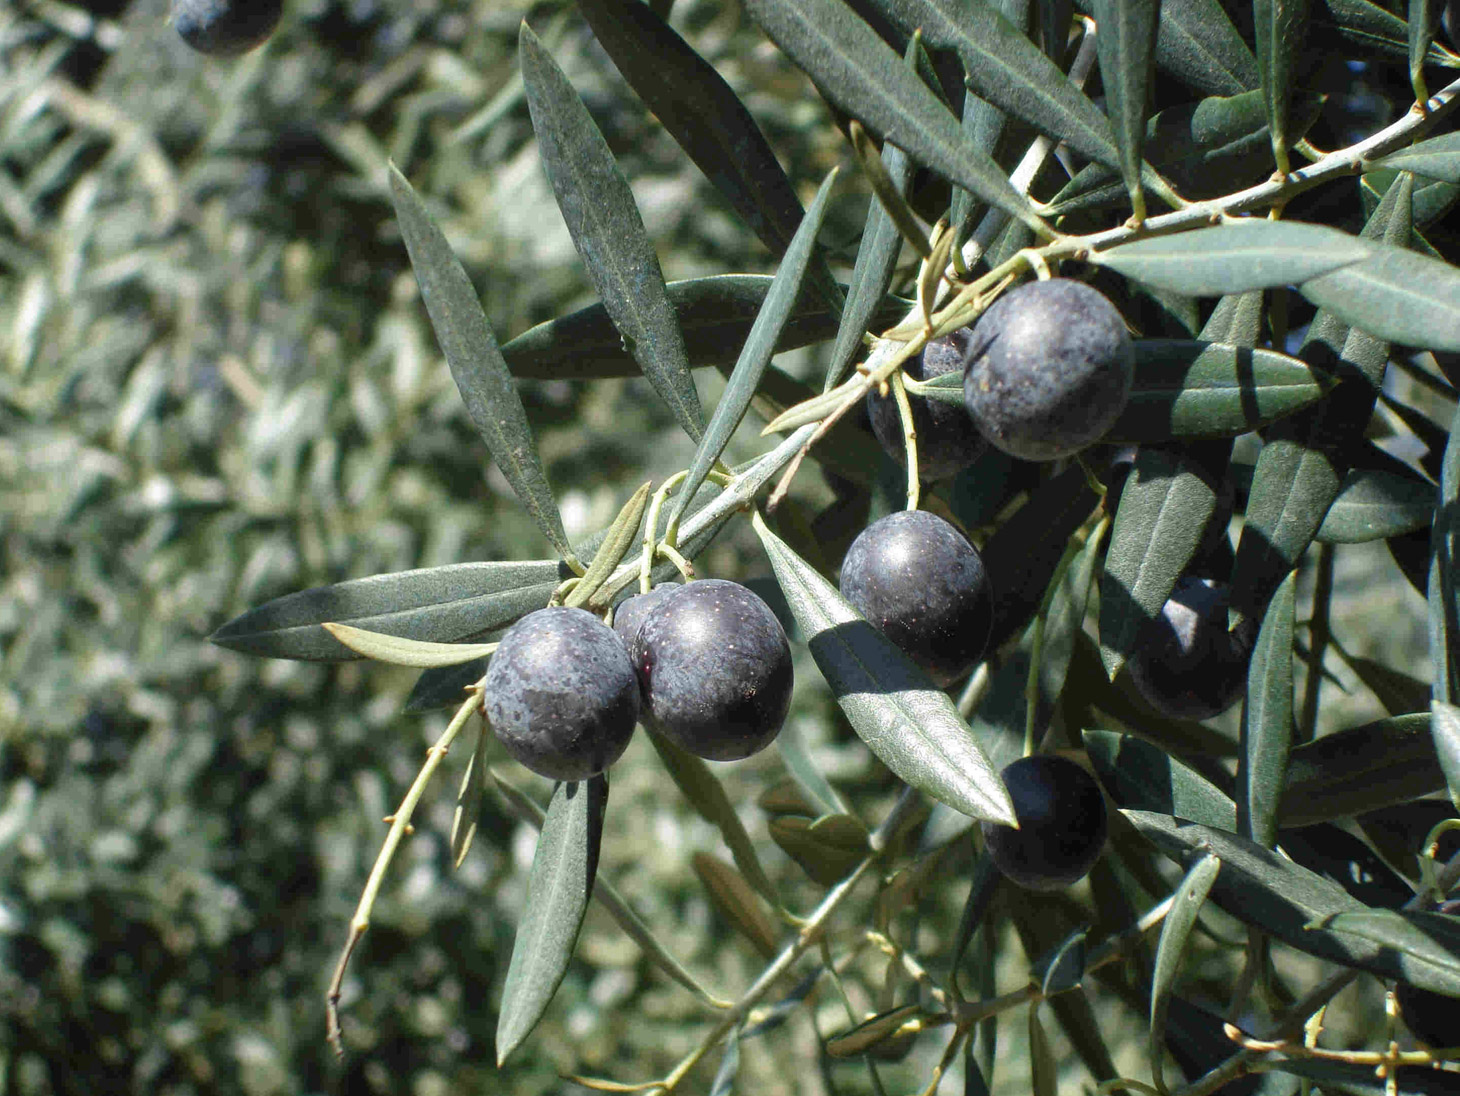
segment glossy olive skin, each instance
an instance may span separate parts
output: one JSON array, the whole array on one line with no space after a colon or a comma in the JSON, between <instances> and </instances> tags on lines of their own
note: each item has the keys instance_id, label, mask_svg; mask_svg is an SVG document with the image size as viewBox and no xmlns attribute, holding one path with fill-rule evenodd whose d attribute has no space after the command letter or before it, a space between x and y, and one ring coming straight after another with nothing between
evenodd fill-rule
<instances>
[{"instance_id":1,"label":"glossy olive skin","mask_svg":"<svg viewBox=\"0 0 1460 1096\"><path fill-rule=\"evenodd\" d=\"M215 57L234 57L262 45L274 31L282 15L282 0L173 0L172 21L178 33L188 45L199 52Z\"/></svg>"},{"instance_id":2,"label":"glossy olive skin","mask_svg":"<svg viewBox=\"0 0 1460 1096\"><path fill-rule=\"evenodd\" d=\"M648 593L635 595L619 603L615 610L612 625L613 629L624 643L626 650L631 650L633 642L643 622L649 614L671 591L681 588L681 583L671 581L659 584L651 589Z\"/></svg>"},{"instance_id":3,"label":"glossy olive skin","mask_svg":"<svg viewBox=\"0 0 1460 1096\"><path fill-rule=\"evenodd\" d=\"M1095 779L1075 762L1053 755L1033 755L1008 764L1001 774L1013 805L1019 828L984 822L980 823L987 851L1004 875L1023 888L1042 892L1057 891L1078 881L1090 870L1103 848L1107 831L1107 815L1103 798Z\"/></svg>"},{"instance_id":4,"label":"glossy olive skin","mask_svg":"<svg viewBox=\"0 0 1460 1096\"><path fill-rule=\"evenodd\" d=\"M601 773L623 754L638 719L640 704L638 683L621 639L595 616L578 608L550 607L527 614L505 633L489 664L484 687L484 707L491 726L508 753L527 768L550 779L576 781Z\"/></svg>"},{"instance_id":5,"label":"glossy olive skin","mask_svg":"<svg viewBox=\"0 0 1460 1096\"><path fill-rule=\"evenodd\" d=\"M706 760L727 761L746 758L770 744L779 733L789 708L794 677L790 649L783 627L765 602L745 586L725 580L698 580L669 591L643 619L631 644L630 656L642 690L644 726Z\"/></svg>"},{"instance_id":6,"label":"glossy olive skin","mask_svg":"<svg viewBox=\"0 0 1460 1096\"><path fill-rule=\"evenodd\" d=\"M886 516L866 528L853 542L844 558L839 584L842 595L872 624L929 674L935 684L944 687L961 677L984 655L992 623L993 604L989 581L979 553L960 531L939 516L923 511L903 511Z\"/></svg>"},{"instance_id":7,"label":"glossy olive skin","mask_svg":"<svg viewBox=\"0 0 1460 1096\"><path fill-rule=\"evenodd\" d=\"M916 438L919 479L931 482L951 477L973 462L984 450L986 443L963 407L958 404L916 396L909 392L908 397ZM971 332L966 328L929 343L918 357L904 366L904 371L914 379L925 380L962 370ZM867 396L867 409L874 433L885 451L900 463L906 461L902 422L895 397L890 391L884 397L874 390Z\"/></svg>"},{"instance_id":8,"label":"glossy olive skin","mask_svg":"<svg viewBox=\"0 0 1460 1096\"><path fill-rule=\"evenodd\" d=\"M1460 1000L1428 990L1418 988L1406 982L1399 982L1395 988L1396 1001L1402 1019L1414 1036L1431 1048L1447 1048L1460 1046ZM1460 900L1450 900L1437 907L1435 912L1450 915L1460 914Z\"/></svg>"},{"instance_id":9,"label":"glossy olive skin","mask_svg":"<svg viewBox=\"0 0 1460 1096\"><path fill-rule=\"evenodd\" d=\"M998 299L973 326L964 374L964 400L969 414L986 440L1010 454L1025 460L1045 461L1073 455L1103 436L1125 408L1133 379L1133 347L1120 314L1102 294L1079 281L1057 278L1023 284Z\"/></svg>"},{"instance_id":10,"label":"glossy olive skin","mask_svg":"<svg viewBox=\"0 0 1460 1096\"><path fill-rule=\"evenodd\" d=\"M1228 627L1229 590L1225 584L1215 580L1182 576L1158 616L1143 629L1137 649L1126 664L1132 682L1144 700L1160 713L1175 718L1201 720L1221 714L1244 695L1252 647L1255 641L1256 621L1245 621L1229 634Z\"/></svg>"}]
</instances>

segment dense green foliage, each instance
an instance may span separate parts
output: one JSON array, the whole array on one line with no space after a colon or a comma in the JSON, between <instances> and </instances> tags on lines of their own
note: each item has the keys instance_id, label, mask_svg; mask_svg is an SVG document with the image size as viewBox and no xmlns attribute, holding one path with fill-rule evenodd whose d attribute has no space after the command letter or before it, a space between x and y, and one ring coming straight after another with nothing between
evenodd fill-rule
<instances>
[{"instance_id":1,"label":"dense green foliage","mask_svg":"<svg viewBox=\"0 0 1460 1096\"><path fill-rule=\"evenodd\" d=\"M1200 1096L1251 1069L1262 1092L1374 1091L1386 984L1460 997L1460 930L1430 908L1458 874L1420 849L1460 799L1456 392L1460 326L1456 53L1433 39L1443 5L1429 0L579 0L557 3L299 0L265 46L226 62L189 51L159 0L80 6L46 0L0 16L0 1093L563 1092L567 1073L725 1093L1073 1092L1122 1076ZM552 599L598 612L682 564L751 586L787 625L797 674L790 717L772 749L723 767L639 732L607 777L554 786L512 763L462 699L503 628ZM919 484L863 418L869 397L964 403L964 376L899 370L929 340L965 327L1019 280L1053 274L1092 283L1134 334L1131 399L1081 461L1026 463L989 447L961 474ZM946 694L840 596L834 580L847 547L873 520L911 505L949 519L978 546L992 601L987 658ZM1010 817L1000 769L1035 749L1080 759L1109 798L1109 839L1085 882L1049 895L1001 885L973 822ZM1203 724L1158 713L1140 700L1127 665L1184 572L1229 582L1232 628L1252 645L1242 705ZM325 988L364 887L369 924L339 982L341 1059L326 1043ZM1442 1086L1423 1053L1398 1070L1399 1093ZM1238 1051L1219 1016L1280 1045ZM1304 1021L1329 1000L1317 1054L1302 1047ZM366 886L383 839L394 860Z\"/></svg>"}]
</instances>

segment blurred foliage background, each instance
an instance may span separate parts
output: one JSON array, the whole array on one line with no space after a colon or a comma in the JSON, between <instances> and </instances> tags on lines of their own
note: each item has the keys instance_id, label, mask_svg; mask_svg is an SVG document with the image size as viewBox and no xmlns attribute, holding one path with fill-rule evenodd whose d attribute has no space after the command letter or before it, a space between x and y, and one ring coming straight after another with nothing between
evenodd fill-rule
<instances>
[{"instance_id":1,"label":"blurred foliage background","mask_svg":"<svg viewBox=\"0 0 1460 1096\"><path fill-rule=\"evenodd\" d=\"M506 1071L491 1064L495 1011L534 838L489 795L475 848L456 873L445 842L464 754L451 759L386 887L344 992L347 1058L337 1063L324 1041L323 991L384 826L445 716L400 714L413 674L361 663L325 666L248 659L205 642L216 625L275 595L347 578L456 561L545 557L548 549L487 460L436 349L392 214L383 167L393 159L425 197L475 280L500 339L593 300L537 159L514 59L518 21L527 14L581 91L632 182L669 279L770 268L769 258L630 93L572 12L504 0L293 0L273 41L239 61L219 63L189 52L167 25L166 0L17 0L0 14L0 1093L559 1092L566 1072L649 1077L692 1048L703 1014L594 908L576 962L544 1023ZM723 852L718 835L676 799L641 736L616 770L603 870L689 967L732 994L760 969L756 954L723 931L688 865L695 851ZM636 483L683 468L692 450L641 380L524 383L523 391L571 536L603 526ZM746 100L805 195L846 152L823 104L731 4L683 0L673 19ZM890 802L891 783L845 731L804 651L791 730L861 809ZM861 1064L826 1065L812 1024L798 1022L742 1048L741 1092L868 1091ZM1344 556L1339 613L1389 603L1420 665L1422 604L1385 556L1351 567ZM703 573L757 579L769 570L741 522L706 557ZM783 774L773 754L719 772L750 822L756 797ZM867 201L855 181L842 186L822 240L846 260ZM924 945L956 926L962 885L928 895ZM766 863L803 903L819 893L753 824ZM830 994L813 1010L825 1032L847 1023ZM809 354L778 359L788 372L812 375ZM547 785L516 769L521 785L544 800ZM929 1055L918 1052L906 1078L927 1078ZM1022 1032L1010 1032L1000 1051L1018 1056ZM720 379L699 376L708 404ZM1096 988L1098 1010L1123 1008Z\"/></svg>"}]
</instances>

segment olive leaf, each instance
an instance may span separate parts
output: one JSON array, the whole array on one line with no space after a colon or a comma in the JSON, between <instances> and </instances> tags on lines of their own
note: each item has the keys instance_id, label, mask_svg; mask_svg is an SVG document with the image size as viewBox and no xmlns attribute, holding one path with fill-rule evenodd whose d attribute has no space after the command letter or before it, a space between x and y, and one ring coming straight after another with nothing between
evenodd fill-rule
<instances>
[{"instance_id":1,"label":"olive leaf","mask_svg":"<svg viewBox=\"0 0 1460 1096\"><path fill-rule=\"evenodd\" d=\"M1145 212L1141 183L1142 155L1146 124L1147 103L1151 84L1158 23L1161 9L1160 0L1090 0L1098 28L1096 42L1108 114L1119 153L1119 166L1138 217Z\"/></svg>"},{"instance_id":2,"label":"olive leaf","mask_svg":"<svg viewBox=\"0 0 1460 1096\"><path fill-rule=\"evenodd\" d=\"M1290 136L1288 129L1288 109L1291 89L1298 85L1297 66L1307 27L1309 0L1254 0L1255 51L1261 85L1268 105L1270 133L1274 157L1280 171L1287 173Z\"/></svg>"},{"instance_id":3,"label":"olive leaf","mask_svg":"<svg viewBox=\"0 0 1460 1096\"><path fill-rule=\"evenodd\" d=\"M1221 861L1216 855L1208 854L1195 858L1172 897L1170 910L1163 922L1156 953L1152 983L1149 1018L1148 1051L1154 1080L1159 1089L1165 1089L1163 1073L1165 1028L1172 987L1179 972L1186 944L1201 909L1221 868Z\"/></svg>"},{"instance_id":4,"label":"olive leaf","mask_svg":"<svg viewBox=\"0 0 1460 1096\"><path fill-rule=\"evenodd\" d=\"M471 281L419 197L401 173L393 165L389 167L390 186L399 224L432 325L469 416L508 482L558 554L571 563L576 562L545 475L522 403Z\"/></svg>"},{"instance_id":5,"label":"olive leaf","mask_svg":"<svg viewBox=\"0 0 1460 1096\"><path fill-rule=\"evenodd\" d=\"M1251 657L1241 723L1241 751L1237 780L1238 829L1259 844L1270 847L1275 842L1280 795L1283 790L1293 739L1293 620L1296 571L1281 583L1267 607Z\"/></svg>"},{"instance_id":6,"label":"olive leaf","mask_svg":"<svg viewBox=\"0 0 1460 1096\"><path fill-rule=\"evenodd\" d=\"M588 274L614 324L645 374L692 440L699 442L704 432L703 414L691 375L684 339L669 301L658 259L629 187L603 137L570 82L524 20L519 30L519 57L526 94L542 160L560 210Z\"/></svg>"},{"instance_id":7,"label":"olive leaf","mask_svg":"<svg viewBox=\"0 0 1460 1096\"><path fill-rule=\"evenodd\" d=\"M496 643L474 644L439 643L400 637L366 630L348 625L327 622L321 625L332 636L351 650L364 657L392 664L422 668L455 666L490 655L497 647Z\"/></svg>"},{"instance_id":8,"label":"olive leaf","mask_svg":"<svg viewBox=\"0 0 1460 1096\"><path fill-rule=\"evenodd\" d=\"M528 894L506 974L496 1036L496 1057L499 1068L538 1023L565 975L595 881L608 788L607 778L600 775L583 782L562 782L555 788L540 834L529 880Z\"/></svg>"},{"instance_id":9,"label":"olive leaf","mask_svg":"<svg viewBox=\"0 0 1460 1096\"><path fill-rule=\"evenodd\" d=\"M745 9L779 47L811 76L825 95L844 110L952 182L1004 210L1038 232L1047 228L987 153L976 147L963 133L958 123L918 76L908 71L900 59L855 12L833 0L746 0Z\"/></svg>"}]
</instances>

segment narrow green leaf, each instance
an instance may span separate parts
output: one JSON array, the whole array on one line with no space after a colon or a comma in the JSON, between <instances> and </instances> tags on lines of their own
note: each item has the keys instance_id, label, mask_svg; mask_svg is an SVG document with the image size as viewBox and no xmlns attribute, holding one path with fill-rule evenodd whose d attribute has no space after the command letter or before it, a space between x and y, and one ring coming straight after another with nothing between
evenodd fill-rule
<instances>
[{"instance_id":1,"label":"narrow green leaf","mask_svg":"<svg viewBox=\"0 0 1460 1096\"><path fill-rule=\"evenodd\" d=\"M1411 85L1415 93L1416 101L1423 102L1429 97L1422 71L1438 27L1446 0L1408 0L1409 66Z\"/></svg>"},{"instance_id":2,"label":"narrow green leaf","mask_svg":"<svg viewBox=\"0 0 1460 1096\"><path fill-rule=\"evenodd\" d=\"M1310 326L1299 355L1346 380L1316 406L1274 425L1257 461L1233 571L1231 599L1236 610L1247 615L1260 615L1277 584L1302 558L1340 487L1361 436L1371 417L1375 395L1382 383L1389 347L1365 332L1349 327L1330 312L1320 310ZM1400 184L1391 186L1363 229L1361 247L1380 241L1394 243L1410 238L1412 176L1402 175Z\"/></svg>"},{"instance_id":3,"label":"narrow green leaf","mask_svg":"<svg viewBox=\"0 0 1460 1096\"><path fill-rule=\"evenodd\" d=\"M1056 946L1031 963L1031 980L1038 984L1042 993L1048 998L1080 987L1084 976L1087 952L1088 928L1080 928L1069 935Z\"/></svg>"},{"instance_id":4,"label":"narrow green leaf","mask_svg":"<svg viewBox=\"0 0 1460 1096\"><path fill-rule=\"evenodd\" d=\"M1279 812L1279 825L1295 827L1328 821L1411 800L1445 788L1445 781L1431 736L1431 718L1427 711L1385 719L1327 735L1294 748L1290 754Z\"/></svg>"},{"instance_id":5,"label":"narrow green leaf","mask_svg":"<svg viewBox=\"0 0 1460 1096\"><path fill-rule=\"evenodd\" d=\"M852 815L826 815L814 821L803 817L785 816L772 819L767 828L778 846L799 865L813 881L823 886L833 886L857 867L868 851L866 827Z\"/></svg>"},{"instance_id":6,"label":"narrow green leaf","mask_svg":"<svg viewBox=\"0 0 1460 1096\"><path fill-rule=\"evenodd\" d=\"M378 575L310 589L276 598L229 621L210 636L210 642L258 656L319 661L342 661L358 657L322 628L326 621L413 639L449 642L482 635L546 605L558 583L569 574L557 560L469 563Z\"/></svg>"},{"instance_id":7,"label":"narrow green leaf","mask_svg":"<svg viewBox=\"0 0 1460 1096\"><path fill-rule=\"evenodd\" d=\"M432 325L468 413L502 473L560 557L575 562L516 388L470 279L408 180L391 164L388 174L397 218Z\"/></svg>"},{"instance_id":8,"label":"narrow green leaf","mask_svg":"<svg viewBox=\"0 0 1460 1096\"><path fill-rule=\"evenodd\" d=\"M1044 54L988 0L884 0L880 6L906 28L919 27L929 48L955 50L964 66L968 87L979 97L1094 160L1119 171L1122 162L1110 121L1049 57Z\"/></svg>"},{"instance_id":9,"label":"narrow green leaf","mask_svg":"<svg viewBox=\"0 0 1460 1096\"><path fill-rule=\"evenodd\" d=\"M1433 693L1435 699L1452 705L1460 698L1460 408L1457 408L1442 461L1440 480L1440 504L1435 511L1430 536L1430 563L1427 601ZM1450 786L1460 794L1460 780Z\"/></svg>"},{"instance_id":10,"label":"narrow green leaf","mask_svg":"<svg viewBox=\"0 0 1460 1096\"><path fill-rule=\"evenodd\" d=\"M1110 268L1137 281L1190 296L1206 296L1241 293L1255 289L1302 283L1369 257L1373 247L1340 230L1303 222L1254 220L1249 223L1230 224L1140 240L1091 254L1090 261Z\"/></svg>"},{"instance_id":11,"label":"narrow green leaf","mask_svg":"<svg viewBox=\"0 0 1460 1096\"><path fill-rule=\"evenodd\" d=\"M809 755L798 730L793 721L786 725L776 739L776 746L784 764L796 783L824 811L831 813L847 813L848 806Z\"/></svg>"},{"instance_id":12,"label":"narrow green leaf","mask_svg":"<svg viewBox=\"0 0 1460 1096\"><path fill-rule=\"evenodd\" d=\"M327 622L321 626L332 636L351 650L364 657L392 664L422 668L452 666L490 655L497 647L497 643L473 644L439 643L412 639L374 632L343 624Z\"/></svg>"},{"instance_id":13,"label":"narrow green leaf","mask_svg":"<svg viewBox=\"0 0 1460 1096\"><path fill-rule=\"evenodd\" d=\"M1218 0L1162 0L1156 47L1156 61L1159 66L1187 85L1204 94L1227 96L1236 95L1260 87L1260 76L1255 58Z\"/></svg>"},{"instance_id":14,"label":"narrow green leaf","mask_svg":"<svg viewBox=\"0 0 1460 1096\"><path fill-rule=\"evenodd\" d=\"M959 125L918 76L908 71L898 56L852 10L833 0L746 0L746 11L793 61L806 72L835 104L936 172L1042 233L1048 230L989 155L972 144Z\"/></svg>"},{"instance_id":15,"label":"narrow green leaf","mask_svg":"<svg viewBox=\"0 0 1460 1096\"><path fill-rule=\"evenodd\" d=\"M1106 524L1098 525L1061 573L1053 587L1044 619L1042 643L1038 667L1038 686L1042 702L1051 712L1063 693L1077 636L1082 634L1094 571L1103 547Z\"/></svg>"},{"instance_id":16,"label":"narrow green leaf","mask_svg":"<svg viewBox=\"0 0 1460 1096\"><path fill-rule=\"evenodd\" d=\"M1133 736L1102 730L1083 731L1086 749L1098 776L1111 798L1121 807L1155 812L1229 831L1236 830L1236 808L1232 799L1214 784L1158 747Z\"/></svg>"},{"instance_id":17,"label":"narrow green leaf","mask_svg":"<svg viewBox=\"0 0 1460 1096\"><path fill-rule=\"evenodd\" d=\"M1460 811L1460 708L1439 699L1431 699L1431 730L1434 750L1451 800Z\"/></svg>"},{"instance_id":18,"label":"narrow green leaf","mask_svg":"<svg viewBox=\"0 0 1460 1096\"><path fill-rule=\"evenodd\" d=\"M650 495L651 484L646 481L620 509L587 569L564 601L566 607L581 607L589 603L599 592L605 581L623 560L630 547L637 542Z\"/></svg>"},{"instance_id":19,"label":"narrow green leaf","mask_svg":"<svg viewBox=\"0 0 1460 1096\"><path fill-rule=\"evenodd\" d=\"M1149 812L1125 811L1126 818L1153 844L1177 863L1189 863L1197 857L1215 853L1223 865L1209 895L1227 914L1263 930L1303 952L1392 979L1402 979L1438 993L1460 997L1460 950L1453 951L1433 937L1412 929L1409 933L1387 932L1382 944L1351 931L1339 932L1322 927L1339 914L1375 915L1338 885L1235 834Z\"/></svg>"},{"instance_id":20,"label":"narrow green leaf","mask_svg":"<svg viewBox=\"0 0 1460 1096\"><path fill-rule=\"evenodd\" d=\"M1387 468L1361 468L1349 470L1315 537L1320 542L1338 544L1363 543L1408 533L1428 526L1436 510L1438 495L1435 485L1401 464L1402 470Z\"/></svg>"},{"instance_id":21,"label":"narrow green leaf","mask_svg":"<svg viewBox=\"0 0 1460 1096\"><path fill-rule=\"evenodd\" d=\"M1112 680L1141 642L1143 630L1159 613L1201 543L1216 506L1215 480L1196 453L1142 446L1122 488L1101 582L1099 629L1102 661Z\"/></svg>"},{"instance_id":22,"label":"narrow green leaf","mask_svg":"<svg viewBox=\"0 0 1460 1096\"><path fill-rule=\"evenodd\" d=\"M649 239L631 191L608 146L570 82L524 20L519 31L519 59L532 121L542 160L560 210L591 281L614 324L646 376L689 436L697 442L704 436L703 414L690 372L684 340L668 297L657 254Z\"/></svg>"},{"instance_id":23,"label":"narrow green leaf","mask_svg":"<svg viewBox=\"0 0 1460 1096\"><path fill-rule=\"evenodd\" d=\"M481 804L486 782L486 754L490 739L486 721L484 716L480 721L479 734L461 781L449 837L453 867L459 869L469 851L477 829Z\"/></svg>"},{"instance_id":24,"label":"narrow green leaf","mask_svg":"<svg viewBox=\"0 0 1460 1096\"><path fill-rule=\"evenodd\" d=\"M1274 422L1318 401L1333 387L1334 379L1324 369L1280 352L1189 340L1136 340L1135 368L1130 400L1105 437L1105 442L1145 444L1177 439L1231 437Z\"/></svg>"},{"instance_id":25,"label":"narrow green leaf","mask_svg":"<svg viewBox=\"0 0 1460 1096\"><path fill-rule=\"evenodd\" d=\"M1375 696L1392 717L1426 710L1430 699L1430 686L1406 673L1396 670L1377 661L1353 655L1330 637L1330 644L1359 679Z\"/></svg>"},{"instance_id":26,"label":"narrow green leaf","mask_svg":"<svg viewBox=\"0 0 1460 1096\"><path fill-rule=\"evenodd\" d=\"M890 285L902 244L902 235L881 202L874 200L870 203L835 343L832 351L824 385L825 392L835 388L849 367L864 352L863 335L873 324L873 318ZM912 165L906 154L889 142L883 145L882 163L894 187L900 192L905 191L912 174Z\"/></svg>"},{"instance_id":27,"label":"narrow green leaf","mask_svg":"<svg viewBox=\"0 0 1460 1096\"><path fill-rule=\"evenodd\" d=\"M750 942L763 957L770 958L777 951L777 932L751 886L736 870L713 855L697 851L692 858L692 866L712 903L729 924Z\"/></svg>"},{"instance_id":28,"label":"narrow green leaf","mask_svg":"<svg viewBox=\"0 0 1460 1096\"><path fill-rule=\"evenodd\" d=\"M1106 104L1120 158L1120 169L1137 216L1144 214L1141 180L1142 154L1161 0L1090 0L1099 29L1096 40Z\"/></svg>"},{"instance_id":29,"label":"narrow green leaf","mask_svg":"<svg viewBox=\"0 0 1460 1096\"><path fill-rule=\"evenodd\" d=\"M822 223L838 169L833 169L825 179L785 255L771 288L743 346L729 381L696 452L681 489L683 493L673 509L669 524L670 532L676 531L685 509L685 502L700 486L744 417L774 351L777 338L793 307Z\"/></svg>"},{"instance_id":30,"label":"narrow green leaf","mask_svg":"<svg viewBox=\"0 0 1460 1096\"><path fill-rule=\"evenodd\" d=\"M1290 136L1288 129L1288 107L1291 90L1299 84L1297 69L1302 45L1307 28L1309 0L1253 0L1257 63L1261 85L1268 103L1271 140L1275 159L1280 171L1287 173Z\"/></svg>"},{"instance_id":31,"label":"narrow green leaf","mask_svg":"<svg viewBox=\"0 0 1460 1096\"><path fill-rule=\"evenodd\" d=\"M751 113L720 74L648 6L636 0L579 0L577 7L624 78L669 133L747 225L778 258L782 257L804 215L794 188ZM814 255L808 277L830 304L839 305L843 296L823 256Z\"/></svg>"},{"instance_id":32,"label":"narrow green leaf","mask_svg":"<svg viewBox=\"0 0 1460 1096\"><path fill-rule=\"evenodd\" d=\"M593 896L626 935L638 945L648 959L673 980L711 1007L724 1008L729 1004L717 998L702 986L662 945L649 927L615 888L607 877L597 879L593 889ZM498 790L515 816L540 831L546 817L538 804L494 770L491 775Z\"/></svg>"},{"instance_id":33,"label":"narrow green leaf","mask_svg":"<svg viewBox=\"0 0 1460 1096\"><path fill-rule=\"evenodd\" d=\"M1419 142L1365 165L1366 171L1376 169L1408 170L1418 175L1452 184L1460 184L1460 132L1451 132Z\"/></svg>"},{"instance_id":34,"label":"narrow green leaf","mask_svg":"<svg viewBox=\"0 0 1460 1096\"><path fill-rule=\"evenodd\" d=\"M1372 0L1320 0L1315 13L1315 29L1334 30L1342 38L1366 51L1407 61L1409 54L1409 34L1406 21L1383 5ZM1460 57L1436 42L1431 44L1426 58L1427 63L1453 69L1460 66Z\"/></svg>"},{"instance_id":35,"label":"narrow green leaf","mask_svg":"<svg viewBox=\"0 0 1460 1096\"><path fill-rule=\"evenodd\" d=\"M608 790L606 777L599 775L585 782L561 782L554 790L539 839L530 876L527 900L519 925L505 981L496 1037L496 1055L499 1068L524 1040L542 1016L565 975L594 884Z\"/></svg>"},{"instance_id":36,"label":"narrow green leaf","mask_svg":"<svg viewBox=\"0 0 1460 1096\"><path fill-rule=\"evenodd\" d=\"M796 555L756 517L755 526L795 618L817 664L857 734L888 768L909 784L971 817L1010 824L1014 818L1005 787L946 694L939 690L894 645L863 620L832 585Z\"/></svg>"},{"instance_id":37,"label":"narrow green leaf","mask_svg":"<svg viewBox=\"0 0 1460 1096\"><path fill-rule=\"evenodd\" d=\"M601 304L596 304L535 326L503 346L502 352L515 376L526 378L585 380L639 375L640 370ZM692 368L713 367L734 363L775 279L765 275L731 274L672 282L667 287L670 302L687 342ZM815 294L801 293L777 341L776 354L834 338L838 329L838 315ZM887 296L879 301L866 325L875 331L904 317L912 302Z\"/></svg>"},{"instance_id":38,"label":"narrow green leaf","mask_svg":"<svg viewBox=\"0 0 1460 1096\"><path fill-rule=\"evenodd\" d=\"M1363 261L1302 282L1299 288L1304 297L1341 320L1382 340L1437 350L1460 351L1460 270L1444 261L1396 247L1374 244Z\"/></svg>"},{"instance_id":39,"label":"narrow green leaf","mask_svg":"<svg viewBox=\"0 0 1460 1096\"><path fill-rule=\"evenodd\" d=\"M760 863L752 842L722 785L703 760L680 748L660 735L650 733L649 738L674 783L699 814L718 829L736 864L752 887L772 905L779 905L779 897Z\"/></svg>"},{"instance_id":40,"label":"narrow green leaf","mask_svg":"<svg viewBox=\"0 0 1460 1096\"><path fill-rule=\"evenodd\" d=\"M1221 867L1220 858L1206 853L1193 861L1173 896L1171 907L1163 922L1156 953L1150 1003L1148 1049L1153 1078L1158 1089L1165 1091L1163 1070L1165 1029L1172 988L1179 973L1187 941Z\"/></svg>"},{"instance_id":41,"label":"narrow green leaf","mask_svg":"<svg viewBox=\"0 0 1460 1096\"><path fill-rule=\"evenodd\" d=\"M1257 843L1270 848L1276 839L1278 809L1292 745L1293 729L1293 620L1296 571L1284 580L1269 603L1251 657L1241 725L1242 744L1237 781L1238 829Z\"/></svg>"}]
</instances>

